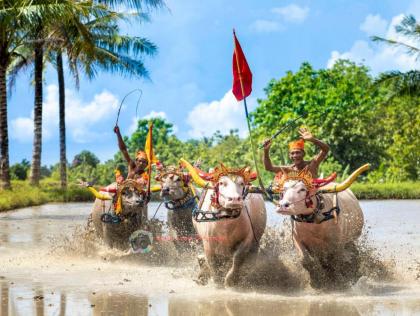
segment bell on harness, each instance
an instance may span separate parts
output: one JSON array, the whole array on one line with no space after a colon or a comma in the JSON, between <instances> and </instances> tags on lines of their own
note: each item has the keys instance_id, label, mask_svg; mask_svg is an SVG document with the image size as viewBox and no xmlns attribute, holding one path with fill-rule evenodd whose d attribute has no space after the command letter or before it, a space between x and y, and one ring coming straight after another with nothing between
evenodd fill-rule
<instances>
[{"instance_id":1,"label":"bell on harness","mask_svg":"<svg viewBox=\"0 0 420 316\"><path fill-rule=\"evenodd\" d=\"M116 215L109 213L105 213L101 215L101 221L104 223L117 224L121 223L121 218L117 215Z\"/></svg>"},{"instance_id":2,"label":"bell on harness","mask_svg":"<svg viewBox=\"0 0 420 316\"><path fill-rule=\"evenodd\" d=\"M130 235L129 239L129 243L134 254L135 253L147 253L151 251L152 249L153 237L152 233L144 230L137 230Z\"/></svg>"}]
</instances>

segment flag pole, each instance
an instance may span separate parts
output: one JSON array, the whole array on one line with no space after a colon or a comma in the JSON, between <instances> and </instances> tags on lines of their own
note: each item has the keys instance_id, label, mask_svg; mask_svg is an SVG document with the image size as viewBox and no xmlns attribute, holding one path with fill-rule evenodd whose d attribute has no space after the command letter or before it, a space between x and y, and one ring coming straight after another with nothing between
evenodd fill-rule
<instances>
[{"instance_id":1,"label":"flag pole","mask_svg":"<svg viewBox=\"0 0 420 316\"><path fill-rule=\"evenodd\" d=\"M149 147L150 147L148 160L148 182L147 193L147 197L148 201L150 199L151 191L151 182L152 164L152 160L154 156L153 153L153 136L152 132L153 128L153 122L152 120L149 124L150 142Z\"/></svg>"},{"instance_id":2,"label":"flag pole","mask_svg":"<svg viewBox=\"0 0 420 316\"><path fill-rule=\"evenodd\" d=\"M242 79L242 74L239 63L238 58L237 48L235 39L236 37L235 29L233 29L234 39L234 48L236 64L239 76L242 95L244 97L243 100L248 129L249 131L251 146L253 158L255 166L257 172L257 176L258 182L263 194L268 198L270 198L269 197L266 191L260 175L259 168L257 163L256 150L256 146L254 141L251 127L247 105L244 88Z\"/></svg>"}]
</instances>

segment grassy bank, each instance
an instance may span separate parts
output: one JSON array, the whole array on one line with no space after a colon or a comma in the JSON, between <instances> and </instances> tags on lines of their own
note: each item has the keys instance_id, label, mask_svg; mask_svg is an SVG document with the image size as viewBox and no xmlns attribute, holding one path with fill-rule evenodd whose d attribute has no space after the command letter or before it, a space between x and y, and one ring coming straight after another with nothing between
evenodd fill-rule
<instances>
[{"instance_id":1,"label":"grassy bank","mask_svg":"<svg viewBox=\"0 0 420 316\"><path fill-rule=\"evenodd\" d=\"M359 199L420 199L420 182L403 182L401 183L356 183L351 186L351 189Z\"/></svg>"},{"instance_id":2,"label":"grassy bank","mask_svg":"<svg viewBox=\"0 0 420 316\"><path fill-rule=\"evenodd\" d=\"M0 211L4 211L23 207L39 205L51 202L64 202L87 201L93 201L93 198L90 192L83 188L74 185L70 185L67 190L61 190L58 182L42 181L39 187L31 186L27 181L12 181L12 190L0 191Z\"/></svg>"}]
</instances>

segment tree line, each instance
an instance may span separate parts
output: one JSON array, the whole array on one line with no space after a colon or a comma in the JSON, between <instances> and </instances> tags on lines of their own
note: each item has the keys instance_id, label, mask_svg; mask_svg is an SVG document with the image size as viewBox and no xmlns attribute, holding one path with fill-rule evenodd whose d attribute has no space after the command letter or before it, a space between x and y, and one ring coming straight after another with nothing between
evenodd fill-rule
<instances>
[{"instance_id":1,"label":"tree line","mask_svg":"<svg viewBox=\"0 0 420 316\"><path fill-rule=\"evenodd\" d=\"M340 60L332 68L315 70L309 63L304 62L296 72L289 72L282 78L270 81L265 90L266 96L258 101L259 105L251 114L256 140L260 143L268 136L274 134L278 129L288 126L275 140L271 150L273 162L277 164L289 164L287 143L299 137L297 130L299 126L306 126L319 138L328 143L331 149L327 160L321 164L320 171L324 176L336 171L342 178L363 164L368 163L372 164L372 169L363 180L371 182L387 182L418 181L420 173L420 106L420 93L396 94L390 99L389 88L376 84L382 74L375 78L370 75L367 67L345 60ZM202 169L207 170L222 162L229 166L254 166L249 138L240 138L237 130L232 130L226 135L217 132L211 136L200 139L180 140L173 132L173 124L162 118L153 118L154 128L153 136L154 150L158 157L165 165L178 164L179 158L183 157L192 162L199 160ZM77 155L69 165L69 179L74 182L81 177L104 185L114 181L114 170L118 169L126 173L126 163L116 145L116 153L113 158L103 163L91 152L84 151ZM136 151L143 148L148 131L148 120L140 119L134 133L124 138L130 153L134 156ZM311 144L306 144L307 159L315 155L318 149ZM55 179L59 178L58 165L50 168L49 176ZM263 171L263 177L266 185L272 180L273 175ZM258 153L260 170L263 170L261 149Z\"/></svg>"}]
</instances>

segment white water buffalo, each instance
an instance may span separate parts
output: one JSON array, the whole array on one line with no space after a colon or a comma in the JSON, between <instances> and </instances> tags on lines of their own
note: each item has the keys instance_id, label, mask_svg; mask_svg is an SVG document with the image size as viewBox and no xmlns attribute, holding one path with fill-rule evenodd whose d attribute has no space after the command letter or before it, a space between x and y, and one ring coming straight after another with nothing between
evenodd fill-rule
<instances>
[{"instance_id":1,"label":"white water buffalo","mask_svg":"<svg viewBox=\"0 0 420 316\"><path fill-rule=\"evenodd\" d=\"M348 188L358 175L369 168L369 165L365 165L353 173L346 181L341 184L332 183L319 190L314 185L310 174L305 170L298 173L284 173L280 181L282 197L276 210L280 214L292 216L293 226L293 238L295 245L303 259L303 264L311 276L312 285L319 287L329 279L335 283L341 280L332 280L338 276L333 273L342 269L346 273L355 268L356 262L351 262L355 254L355 247L354 243L361 235L364 222L363 213L355 196Z\"/></svg>"},{"instance_id":2,"label":"white water buffalo","mask_svg":"<svg viewBox=\"0 0 420 316\"><path fill-rule=\"evenodd\" d=\"M147 208L146 193L143 187L133 180L126 180L118 185L115 183L105 188L99 192L90 187L89 188L96 198L91 213L92 219L97 235L110 247L114 247L125 250L129 247L129 238L132 233L140 228L146 223L147 217ZM104 218L104 214L113 215Z\"/></svg>"},{"instance_id":3,"label":"white water buffalo","mask_svg":"<svg viewBox=\"0 0 420 316\"><path fill-rule=\"evenodd\" d=\"M193 210L196 205L196 196L194 188L190 185L189 175L184 173L174 166L167 166L169 167L162 168L156 178L160 183L160 196L163 200L168 212L168 223L172 235L176 237L175 244L177 246L182 244L183 237L190 237L196 233L192 222L192 214Z\"/></svg>"},{"instance_id":4,"label":"white water buffalo","mask_svg":"<svg viewBox=\"0 0 420 316\"><path fill-rule=\"evenodd\" d=\"M248 194L245 198L244 193L251 180L251 174L248 169L229 169L222 166L214 170L210 181L205 181L200 178L195 168L181 158L181 163L187 168L194 181L200 186L205 188L202 193L199 205L200 210L194 214L193 223L195 228L203 243L206 260L215 283L219 285L232 286L236 284L240 277L240 269L244 262L258 252L260 240L264 232L266 224L266 211L264 201L260 194Z\"/></svg>"}]
</instances>

